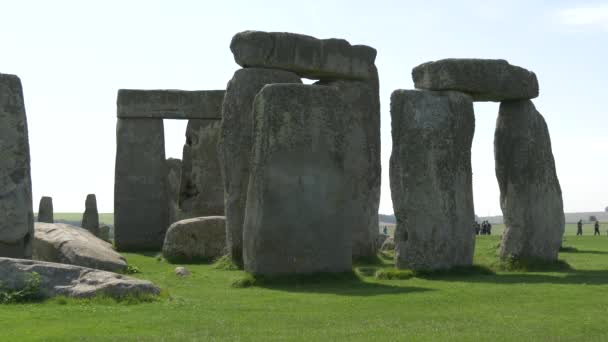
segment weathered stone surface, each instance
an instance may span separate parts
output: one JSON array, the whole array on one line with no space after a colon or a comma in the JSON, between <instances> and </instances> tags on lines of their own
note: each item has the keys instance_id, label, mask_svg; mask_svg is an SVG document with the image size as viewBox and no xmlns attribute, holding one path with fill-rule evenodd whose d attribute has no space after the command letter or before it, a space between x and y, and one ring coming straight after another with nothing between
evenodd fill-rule
<instances>
[{"instance_id":1,"label":"weathered stone surface","mask_svg":"<svg viewBox=\"0 0 608 342\"><path fill-rule=\"evenodd\" d=\"M225 217L221 216L209 216L189 219L179 221L171 225L166 234L163 249L163 257L170 261L183 262L201 260L210 260L218 258L225 254L226 240Z\"/></svg>"},{"instance_id":2,"label":"weathered stone surface","mask_svg":"<svg viewBox=\"0 0 608 342\"><path fill-rule=\"evenodd\" d=\"M395 250L395 242L393 237L389 236L383 242L380 248L383 251L391 251Z\"/></svg>"},{"instance_id":3,"label":"weathered stone surface","mask_svg":"<svg viewBox=\"0 0 608 342\"><path fill-rule=\"evenodd\" d=\"M253 127L252 108L255 95L267 84L278 83L301 83L300 78L294 73L278 70L255 68L237 70L228 84L223 106L221 130L218 146L223 177L228 252L235 264L242 265L242 248L243 224L250 172L251 147L253 142L252 133Z\"/></svg>"},{"instance_id":4,"label":"weathered stone surface","mask_svg":"<svg viewBox=\"0 0 608 342\"><path fill-rule=\"evenodd\" d=\"M360 45L353 45L342 39L319 39L309 36L299 34L278 32L245 31L237 34L233 37L230 47L236 62L243 67L271 68L294 72L303 77L314 79L332 80L345 79L370 80L377 77L375 65L376 50L368 46Z\"/></svg>"},{"instance_id":5,"label":"weathered stone surface","mask_svg":"<svg viewBox=\"0 0 608 342\"><path fill-rule=\"evenodd\" d=\"M272 84L264 87L255 98L253 113L255 122L253 152L243 233L245 270L254 274L290 274L322 272L342 272L351 270L352 244L351 217L348 213L355 208L350 200L353 185L349 175L345 173L346 138L343 127L352 118L341 100L341 94L336 88L316 85Z\"/></svg>"},{"instance_id":6,"label":"weathered stone surface","mask_svg":"<svg viewBox=\"0 0 608 342\"><path fill-rule=\"evenodd\" d=\"M33 258L37 260L69 264L115 272L122 272L126 270L127 266L126 260L119 254L113 250L112 245L98 238L86 229L59 223L54 224L37 222L35 225L35 234L33 246Z\"/></svg>"},{"instance_id":7,"label":"weathered stone surface","mask_svg":"<svg viewBox=\"0 0 608 342\"><path fill-rule=\"evenodd\" d=\"M135 296L142 295L156 295L160 294L160 289L151 282L130 277L110 272L72 265L40 261L6 258L0 258L0 278L4 287L14 290L22 289L33 272L35 272L40 276L41 282L40 290L43 297L65 296L69 297L86 298L102 295L119 298L131 295Z\"/></svg>"},{"instance_id":8,"label":"weathered stone surface","mask_svg":"<svg viewBox=\"0 0 608 342\"><path fill-rule=\"evenodd\" d=\"M167 189L163 121L159 119L118 119L117 128L117 148L115 170L115 188L114 205L115 245L121 251L160 250L169 224L168 194Z\"/></svg>"},{"instance_id":9,"label":"weathered stone surface","mask_svg":"<svg viewBox=\"0 0 608 342\"><path fill-rule=\"evenodd\" d=\"M34 218L33 213L30 168L30 159L27 122L21 82L17 76L5 74L0 74L0 216L0 256L23 258L30 258L32 251L31 242L34 230Z\"/></svg>"},{"instance_id":10,"label":"weathered stone surface","mask_svg":"<svg viewBox=\"0 0 608 342\"><path fill-rule=\"evenodd\" d=\"M39 203L39 207L37 221L40 222L48 223L52 223L54 222L53 213L54 215L53 208L53 204L52 199L51 197L43 196L40 201Z\"/></svg>"},{"instance_id":11,"label":"weathered stone surface","mask_svg":"<svg viewBox=\"0 0 608 342\"><path fill-rule=\"evenodd\" d=\"M352 185L350 202L356 207L347 214L353 215L349 222L353 222L351 228L353 240L352 251L354 259L375 256L377 252L378 220L378 212L380 197L381 174L380 153L380 109L379 90L376 82L346 81L329 82L327 85L334 87L339 91L343 102L347 107L350 120L345 122L343 127L345 139L345 173L351 177Z\"/></svg>"},{"instance_id":12,"label":"weathered stone surface","mask_svg":"<svg viewBox=\"0 0 608 342\"><path fill-rule=\"evenodd\" d=\"M388 235L386 234L378 234L378 237L376 241L377 249L381 249L381 248L384 243L389 237L392 239L393 238Z\"/></svg>"},{"instance_id":13,"label":"weathered stone surface","mask_svg":"<svg viewBox=\"0 0 608 342\"><path fill-rule=\"evenodd\" d=\"M440 269L472 264L475 240L473 228L474 212L472 189L471 148L475 123L472 99L468 95L457 92L434 92L407 90L396 90L391 97L391 107L393 150L390 160L390 186L397 224L394 238L396 246L396 266L400 268L423 269Z\"/></svg>"},{"instance_id":14,"label":"weathered stone surface","mask_svg":"<svg viewBox=\"0 0 608 342\"><path fill-rule=\"evenodd\" d=\"M496 126L494 147L496 164L496 175L501 192L500 199L505 225L500 251L501 257L534 258L549 260L557 260L565 225L561 188L556 173L549 132L543 117L529 100L511 101L501 103Z\"/></svg>"},{"instance_id":15,"label":"weathered stone surface","mask_svg":"<svg viewBox=\"0 0 608 342\"><path fill-rule=\"evenodd\" d=\"M172 224L180 219L179 199L180 189L181 176L182 170L182 160L174 158L169 158L166 160L167 164L167 187L169 202L169 223Z\"/></svg>"},{"instance_id":16,"label":"weathered stone surface","mask_svg":"<svg viewBox=\"0 0 608 342\"><path fill-rule=\"evenodd\" d=\"M97 206L96 198L95 194L88 194L85 201L85 211L82 220L81 227L87 230L96 236L99 236L99 216Z\"/></svg>"},{"instance_id":17,"label":"weathered stone surface","mask_svg":"<svg viewBox=\"0 0 608 342\"><path fill-rule=\"evenodd\" d=\"M189 91L179 90L136 90L120 89L117 97L118 115L119 118L145 118L168 119L220 119L221 108L224 94L224 90Z\"/></svg>"},{"instance_id":18,"label":"weathered stone surface","mask_svg":"<svg viewBox=\"0 0 608 342\"><path fill-rule=\"evenodd\" d=\"M521 99L529 99L537 97L539 93L539 85L535 74L523 68L511 65L506 60L476 59L445 59L437 61L424 63L414 68L412 72L415 87L419 89L434 90L452 90L464 92L472 96L474 101L499 101Z\"/></svg>"},{"instance_id":19,"label":"weathered stone surface","mask_svg":"<svg viewBox=\"0 0 608 342\"><path fill-rule=\"evenodd\" d=\"M217 147L220 131L221 120L189 120L186 132L186 143L183 150L183 159L179 201L179 206L184 216L189 217L195 217L219 215L224 215L224 192Z\"/></svg>"},{"instance_id":20,"label":"weathered stone surface","mask_svg":"<svg viewBox=\"0 0 608 342\"><path fill-rule=\"evenodd\" d=\"M190 276L191 274L191 273L187 268L183 267L176 267L175 270L175 274L178 276L183 277Z\"/></svg>"}]
</instances>

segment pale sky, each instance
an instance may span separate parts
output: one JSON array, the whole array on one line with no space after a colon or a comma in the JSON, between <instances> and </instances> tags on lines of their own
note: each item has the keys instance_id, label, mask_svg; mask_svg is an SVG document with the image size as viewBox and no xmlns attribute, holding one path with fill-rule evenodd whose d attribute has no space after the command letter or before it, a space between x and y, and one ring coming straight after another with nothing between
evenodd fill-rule
<instances>
[{"instance_id":1,"label":"pale sky","mask_svg":"<svg viewBox=\"0 0 608 342\"><path fill-rule=\"evenodd\" d=\"M121 88L202 90L223 89L237 67L229 48L230 39L235 33L245 30L282 31L301 33L321 38L343 38L354 44L365 44L378 49L377 65L380 77L382 113L382 190L380 213L393 213L388 178L388 162L391 150L389 99L394 89L412 89L411 69L422 62L450 57L501 58L535 72L540 82L540 95L534 102L549 126L566 211L599 211L608 205L608 112L605 101L608 90L608 2L594 1L382 1L164 1L54 1L0 0L0 72L18 75L22 80L29 126L34 204L36 212L41 195L53 196L55 212L82 212L87 193L96 193L100 212L113 212L116 105L117 90ZM476 130L473 145L473 176L476 213L483 216L501 214L493 157L493 136L498 103L476 103ZM181 158L186 122L165 120L166 156Z\"/></svg>"}]
</instances>

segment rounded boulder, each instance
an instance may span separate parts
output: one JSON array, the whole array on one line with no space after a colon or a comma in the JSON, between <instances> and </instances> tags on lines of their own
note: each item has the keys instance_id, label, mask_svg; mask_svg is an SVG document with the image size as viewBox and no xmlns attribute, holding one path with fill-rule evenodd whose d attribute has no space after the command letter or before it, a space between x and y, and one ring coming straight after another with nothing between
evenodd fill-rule
<instances>
[{"instance_id":1,"label":"rounded boulder","mask_svg":"<svg viewBox=\"0 0 608 342\"><path fill-rule=\"evenodd\" d=\"M183 262L210 261L220 257L225 254L226 241L225 216L208 216L188 219L179 221L172 224L167 231L164 242L162 253L164 258L171 262Z\"/></svg>"}]
</instances>

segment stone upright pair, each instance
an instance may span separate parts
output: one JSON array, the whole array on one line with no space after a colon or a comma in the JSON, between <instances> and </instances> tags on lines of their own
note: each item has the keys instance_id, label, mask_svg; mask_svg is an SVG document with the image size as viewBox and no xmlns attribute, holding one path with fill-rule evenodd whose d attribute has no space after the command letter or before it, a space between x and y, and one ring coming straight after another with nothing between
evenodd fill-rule
<instances>
[{"instance_id":1,"label":"stone upright pair","mask_svg":"<svg viewBox=\"0 0 608 342\"><path fill-rule=\"evenodd\" d=\"M352 258L375 255L376 249L375 241L378 233L378 211L380 183L380 120L377 70L374 64L376 50L366 46L352 46L344 40L334 39L321 40L299 34L246 31L234 36L230 46L236 61L242 68L235 73L228 85L223 105L220 150L224 182L228 248L233 261L252 273L271 274L350 271ZM320 80L313 85L303 85L300 77Z\"/></svg>"},{"instance_id":2,"label":"stone upright pair","mask_svg":"<svg viewBox=\"0 0 608 342\"><path fill-rule=\"evenodd\" d=\"M556 175L549 135L544 119L536 110L530 99L538 96L538 83L535 74L519 67L513 66L502 60L449 59L423 64L415 68L412 74L416 88L424 90L396 90L391 97L393 148L390 166L391 190L397 222L396 237L396 265L401 268L426 269L441 269L472 264L475 236L473 228L474 216L471 169L471 147L475 124L473 101L501 101L495 136L496 175L501 189L501 204L506 226L501 245L501 258L536 258L546 260L556 260L564 230L564 218L560 185Z\"/></svg>"}]
</instances>

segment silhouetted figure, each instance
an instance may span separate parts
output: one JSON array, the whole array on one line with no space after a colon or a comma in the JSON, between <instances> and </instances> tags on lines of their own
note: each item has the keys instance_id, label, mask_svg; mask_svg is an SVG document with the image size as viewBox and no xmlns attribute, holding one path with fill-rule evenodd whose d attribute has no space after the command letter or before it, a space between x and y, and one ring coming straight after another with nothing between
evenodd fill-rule
<instances>
[{"instance_id":1,"label":"silhouetted figure","mask_svg":"<svg viewBox=\"0 0 608 342\"><path fill-rule=\"evenodd\" d=\"M580 236L578 235L582 236L583 234L582 230L583 226L582 219L578 221L577 226L577 234L575 235Z\"/></svg>"},{"instance_id":2,"label":"silhouetted figure","mask_svg":"<svg viewBox=\"0 0 608 342\"><path fill-rule=\"evenodd\" d=\"M491 235L491 231L492 227L491 223L487 222L487 235Z\"/></svg>"},{"instance_id":3,"label":"silhouetted figure","mask_svg":"<svg viewBox=\"0 0 608 342\"><path fill-rule=\"evenodd\" d=\"M387 226L384 226L383 230L383 234L386 235L388 234Z\"/></svg>"},{"instance_id":4,"label":"silhouetted figure","mask_svg":"<svg viewBox=\"0 0 608 342\"><path fill-rule=\"evenodd\" d=\"M599 228L600 226L598 221L596 219L594 227L594 236L597 235L601 235L600 232Z\"/></svg>"},{"instance_id":5,"label":"silhouetted figure","mask_svg":"<svg viewBox=\"0 0 608 342\"><path fill-rule=\"evenodd\" d=\"M476 221L475 220L474 225L475 234L478 235L480 234L480 229L481 231L480 224Z\"/></svg>"}]
</instances>

